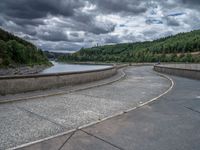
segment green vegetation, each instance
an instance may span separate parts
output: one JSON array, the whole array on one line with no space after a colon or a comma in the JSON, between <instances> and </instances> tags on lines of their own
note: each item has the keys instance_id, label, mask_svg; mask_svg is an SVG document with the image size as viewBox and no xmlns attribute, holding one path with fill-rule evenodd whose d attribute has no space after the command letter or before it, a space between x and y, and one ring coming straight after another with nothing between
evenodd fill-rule
<instances>
[{"instance_id":1,"label":"green vegetation","mask_svg":"<svg viewBox=\"0 0 200 150\"><path fill-rule=\"evenodd\" d=\"M59 58L60 61L65 61L69 62L74 61L84 61L107 62L155 62L159 61L164 62L200 62L200 53L192 53L200 51L200 30L196 30L188 33L181 33L174 36L171 36L153 41L130 43L111 45L102 46L89 48L83 48L79 51L73 54L66 55Z\"/></svg>"},{"instance_id":2,"label":"green vegetation","mask_svg":"<svg viewBox=\"0 0 200 150\"><path fill-rule=\"evenodd\" d=\"M31 65L29 66L36 65L49 65L51 64L48 60L44 53L32 44L9 33L1 29L0 30L0 67L14 67L20 65Z\"/></svg>"}]
</instances>

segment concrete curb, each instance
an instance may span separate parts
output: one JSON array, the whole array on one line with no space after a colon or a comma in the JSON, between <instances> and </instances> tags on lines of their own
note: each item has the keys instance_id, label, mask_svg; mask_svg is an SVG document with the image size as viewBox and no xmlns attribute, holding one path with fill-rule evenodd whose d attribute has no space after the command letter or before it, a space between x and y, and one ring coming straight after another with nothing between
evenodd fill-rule
<instances>
[{"instance_id":1,"label":"concrete curb","mask_svg":"<svg viewBox=\"0 0 200 150\"><path fill-rule=\"evenodd\" d=\"M8 149L9 150L13 150L18 149L29 146L35 144L45 141L65 135L70 133L75 132L80 130L91 126L102 122L109 119L119 116L120 116L127 113L131 111L133 111L146 105L152 103L168 93L172 90L174 86L174 82L171 78L166 75L159 73L156 72L154 73L165 78L171 82L169 83L171 83L169 88L164 92L158 96L148 101L137 106L127 110L123 111L120 112L115 114L108 117L106 117L100 120L92 122L88 124L81 126L76 129L73 129L69 131L65 132L52 136L42 139L32 142L28 143L15 147Z\"/></svg>"}]
</instances>

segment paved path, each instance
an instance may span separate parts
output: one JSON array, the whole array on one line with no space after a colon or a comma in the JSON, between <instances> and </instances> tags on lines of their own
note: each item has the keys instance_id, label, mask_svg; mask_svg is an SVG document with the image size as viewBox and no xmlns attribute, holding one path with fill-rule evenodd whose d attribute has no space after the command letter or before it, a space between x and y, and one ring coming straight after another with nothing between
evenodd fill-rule
<instances>
[{"instance_id":1,"label":"paved path","mask_svg":"<svg viewBox=\"0 0 200 150\"><path fill-rule=\"evenodd\" d=\"M170 85L169 80L157 75L152 71L152 67L132 67L126 70L127 77L123 80L107 85L90 89L73 92L72 93L33 99L29 100L4 104L0 104L0 149L11 148L26 143L34 141L58 134L65 132L70 130L102 119L132 108L142 104L159 95L168 89ZM112 144L107 144L102 140L98 141L96 137L83 132L79 131L70 139L71 143L69 146L63 145L69 147L76 149L76 146L81 146L80 149L85 147L85 142L94 146L89 148L95 149L96 145L95 142L101 142L97 148L102 149L106 148L111 149L113 148ZM67 138L71 136L70 134L61 136L55 144L55 140L49 148L56 149L56 148L52 146L57 146L57 148L65 142ZM117 132L117 129L110 130L105 128L105 132ZM41 149L47 149L47 147L41 147ZM82 136L84 140L80 140ZM80 141L75 141L79 138ZM122 144L116 144L120 146Z\"/></svg>"},{"instance_id":2,"label":"paved path","mask_svg":"<svg viewBox=\"0 0 200 150\"><path fill-rule=\"evenodd\" d=\"M177 77L172 77L175 82L175 85L172 91L167 94L156 101L123 115L104 121L100 123L71 133L64 136L40 143L24 148L24 150L41 149L78 150L148 150L199 150L200 146L200 81Z\"/></svg>"}]
</instances>

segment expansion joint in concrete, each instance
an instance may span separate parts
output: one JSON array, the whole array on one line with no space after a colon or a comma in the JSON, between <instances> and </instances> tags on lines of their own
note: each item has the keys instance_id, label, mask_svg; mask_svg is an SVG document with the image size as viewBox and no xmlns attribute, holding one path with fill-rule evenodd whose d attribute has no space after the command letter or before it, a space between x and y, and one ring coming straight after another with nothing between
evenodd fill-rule
<instances>
[{"instance_id":1,"label":"expansion joint in concrete","mask_svg":"<svg viewBox=\"0 0 200 150\"><path fill-rule=\"evenodd\" d=\"M62 150L63 146L69 141L76 132L77 130L71 133L71 134L65 141L59 148L58 150Z\"/></svg>"},{"instance_id":2,"label":"expansion joint in concrete","mask_svg":"<svg viewBox=\"0 0 200 150\"><path fill-rule=\"evenodd\" d=\"M52 123L58 126L59 126L64 129L68 129L66 127L56 122L49 119L50 118L45 117L33 112L22 107L16 106L17 108L30 114L36 116L41 119L43 119Z\"/></svg>"},{"instance_id":3,"label":"expansion joint in concrete","mask_svg":"<svg viewBox=\"0 0 200 150\"><path fill-rule=\"evenodd\" d=\"M86 130L80 129L79 130L87 134L88 135L93 137L106 143L112 146L113 147L114 147L120 150L126 150L122 148L106 140L95 135L85 131Z\"/></svg>"},{"instance_id":4,"label":"expansion joint in concrete","mask_svg":"<svg viewBox=\"0 0 200 150\"><path fill-rule=\"evenodd\" d=\"M196 110L192 108L184 106L186 107L184 108L186 108L192 111L200 114L200 111Z\"/></svg>"}]
</instances>

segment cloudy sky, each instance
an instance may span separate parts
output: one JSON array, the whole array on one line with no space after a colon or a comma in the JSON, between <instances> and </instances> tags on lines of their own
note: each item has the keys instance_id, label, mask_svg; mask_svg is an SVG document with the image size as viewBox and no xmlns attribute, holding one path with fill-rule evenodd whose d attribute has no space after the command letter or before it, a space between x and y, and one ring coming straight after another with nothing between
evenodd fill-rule
<instances>
[{"instance_id":1,"label":"cloudy sky","mask_svg":"<svg viewBox=\"0 0 200 150\"><path fill-rule=\"evenodd\" d=\"M181 32L185 32L197 29L200 29L200 0L1 0L0 5L0 26L4 29L32 42L42 49L46 50L71 51L78 50L82 47L90 47L95 45L98 43L100 45L116 43L133 42L140 41L151 40Z\"/></svg>"}]
</instances>

